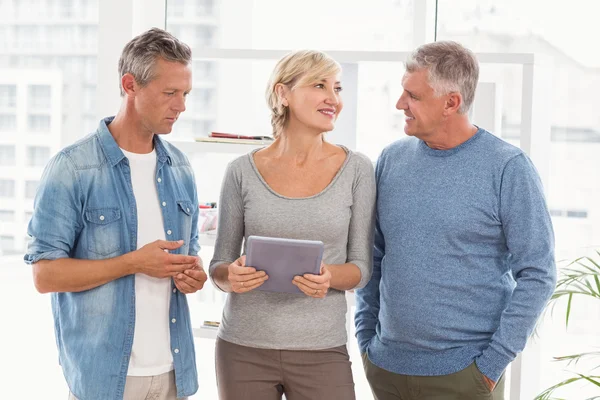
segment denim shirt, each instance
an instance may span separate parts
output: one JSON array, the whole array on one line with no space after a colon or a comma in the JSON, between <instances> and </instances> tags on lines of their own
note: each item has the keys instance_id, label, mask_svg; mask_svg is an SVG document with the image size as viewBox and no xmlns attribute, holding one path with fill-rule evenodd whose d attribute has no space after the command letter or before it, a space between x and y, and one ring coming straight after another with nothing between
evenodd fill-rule
<instances>
[{"instance_id":1,"label":"denim shirt","mask_svg":"<svg viewBox=\"0 0 600 400\"><path fill-rule=\"evenodd\" d=\"M101 121L97 131L59 152L46 166L36 195L33 215L28 227L28 233L32 238L24 258L26 263L65 258L97 260L112 258L136 250L138 218L132 184L129 163L107 128L113 117ZM135 324L135 275L128 275L90 290L72 293L52 293L52 306L59 360L71 392L81 400L122 399L133 341ZM156 182L158 198L167 205L161 208L166 240L184 240L185 244L174 252L180 254L197 255L199 251L197 223L198 215L198 201L192 168L184 154L173 146L154 135L154 145L157 155ZM176 322L166 321L170 329L170 344L173 357L178 397L191 396L198 390L198 383L193 336L186 296L177 290L173 282L169 313Z\"/></svg>"}]
</instances>

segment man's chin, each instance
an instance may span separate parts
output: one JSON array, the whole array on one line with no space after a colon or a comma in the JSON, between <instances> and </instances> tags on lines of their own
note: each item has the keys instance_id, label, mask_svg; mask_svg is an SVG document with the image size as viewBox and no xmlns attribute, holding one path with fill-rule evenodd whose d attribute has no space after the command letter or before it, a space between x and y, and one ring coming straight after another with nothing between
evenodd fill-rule
<instances>
[{"instance_id":1,"label":"man's chin","mask_svg":"<svg viewBox=\"0 0 600 400\"><path fill-rule=\"evenodd\" d=\"M171 133L172 131L172 127L167 127L169 128L164 128L160 129L160 131L155 132L155 134L160 135L166 135Z\"/></svg>"}]
</instances>

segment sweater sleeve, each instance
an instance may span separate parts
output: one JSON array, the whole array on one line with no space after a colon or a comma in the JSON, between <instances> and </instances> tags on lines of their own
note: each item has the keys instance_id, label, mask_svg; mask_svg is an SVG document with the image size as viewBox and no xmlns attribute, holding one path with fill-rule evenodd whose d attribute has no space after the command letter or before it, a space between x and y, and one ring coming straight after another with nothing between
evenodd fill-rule
<instances>
[{"instance_id":1,"label":"sweater sleeve","mask_svg":"<svg viewBox=\"0 0 600 400\"><path fill-rule=\"evenodd\" d=\"M362 288L356 291L356 307L355 320L356 336L361 354L365 353L371 340L376 334L376 329L380 305L380 299L379 286L381 278L381 261L385 253L385 242L379 224L378 215L376 211L374 235L373 258L373 268L370 281ZM381 156L377 162L376 171L376 186L378 187L383 162Z\"/></svg>"},{"instance_id":2,"label":"sweater sleeve","mask_svg":"<svg viewBox=\"0 0 600 400\"><path fill-rule=\"evenodd\" d=\"M533 164L525 154L521 154L509 160L505 166L502 176L500 191L500 217L509 253L508 262L516 283L510 302L502 314L499 326L487 347L476 361L477 366L483 374L494 381L498 381L502 373L508 365L524 347L535 326L536 322L552 293L556 283L556 268L554 258L554 235L550 217L544 198L542 184Z\"/></svg>"},{"instance_id":3,"label":"sweater sleeve","mask_svg":"<svg viewBox=\"0 0 600 400\"><path fill-rule=\"evenodd\" d=\"M209 268L211 279L215 268L220 264L226 263L229 264L233 262L240 256L242 243L244 238L244 211L243 200L241 192L241 170L235 166L239 165L234 161L228 165L221 188L219 203L217 234L214 253Z\"/></svg>"},{"instance_id":4,"label":"sweater sleeve","mask_svg":"<svg viewBox=\"0 0 600 400\"><path fill-rule=\"evenodd\" d=\"M370 160L365 156L360 155L361 159L358 164L356 178L353 187L353 200L351 208L351 216L349 226L347 253L347 262L354 264L358 267L361 273L361 279L356 288L363 288L368 282L371 277L372 267L372 259L373 237L374 213L376 192L374 171Z\"/></svg>"}]
</instances>

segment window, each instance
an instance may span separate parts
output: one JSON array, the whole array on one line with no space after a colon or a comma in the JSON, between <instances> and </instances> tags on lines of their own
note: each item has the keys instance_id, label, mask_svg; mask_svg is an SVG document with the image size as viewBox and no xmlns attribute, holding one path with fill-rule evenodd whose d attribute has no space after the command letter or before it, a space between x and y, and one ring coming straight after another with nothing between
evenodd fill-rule
<instances>
[{"instance_id":1,"label":"window","mask_svg":"<svg viewBox=\"0 0 600 400\"><path fill-rule=\"evenodd\" d=\"M15 180L0 179L0 197L9 198L11 198L15 196Z\"/></svg>"},{"instance_id":2,"label":"window","mask_svg":"<svg viewBox=\"0 0 600 400\"><path fill-rule=\"evenodd\" d=\"M91 84L95 89L95 84L97 77L97 64L96 57L91 57L89 56L84 58L84 76L86 84ZM94 39L94 46L97 41L98 40ZM89 44L91 42L86 42Z\"/></svg>"},{"instance_id":3,"label":"window","mask_svg":"<svg viewBox=\"0 0 600 400\"><path fill-rule=\"evenodd\" d=\"M0 131L4 132L17 130L16 129L16 116L13 114L0 114Z\"/></svg>"},{"instance_id":4,"label":"window","mask_svg":"<svg viewBox=\"0 0 600 400\"><path fill-rule=\"evenodd\" d=\"M0 166L14 166L15 164L15 146L5 145L0 145Z\"/></svg>"},{"instance_id":5,"label":"window","mask_svg":"<svg viewBox=\"0 0 600 400\"><path fill-rule=\"evenodd\" d=\"M7 35L8 29L4 27L0 27L0 50L4 51L8 50L8 44Z\"/></svg>"},{"instance_id":6,"label":"window","mask_svg":"<svg viewBox=\"0 0 600 400\"><path fill-rule=\"evenodd\" d=\"M15 32L16 34L16 39L21 45L23 49L32 50L38 50L40 41L39 32L40 27L33 25L22 25L20 26L16 26Z\"/></svg>"},{"instance_id":7,"label":"window","mask_svg":"<svg viewBox=\"0 0 600 400\"><path fill-rule=\"evenodd\" d=\"M212 0L197 0L196 3L196 15L199 16L209 16L213 15L214 11L214 1Z\"/></svg>"},{"instance_id":8,"label":"window","mask_svg":"<svg viewBox=\"0 0 600 400\"><path fill-rule=\"evenodd\" d=\"M90 86L83 89L83 103L84 111L88 113L94 113L96 110L96 90L95 86Z\"/></svg>"},{"instance_id":9,"label":"window","mask_svg":"<svg viewBox=\"0 0 600 400\"><path fill-rule=\"evenodd\" d=\"M50 109L51 97L51 87L47 85L29 85L29 108L36 110L46 110Z\"/></svg>"},{"instance_id":10,"label":"window","mask_svg":"<svg viewBox=\"0 0 600 400\"><path fill-rule=\"evenodd\" d=\"M197 60L193 62L192 66L193 70L193 77L194 81L207 80L214 79L215 70L214 63L210 62Z\"/></svg>"},{"instance_id":11,"label":"window","mask_svg":"<svg viewBox=\"0 0 600 400\"><path fill-rule=\"evenodd\" d=\"M37 180L41 178L42 170L55 149L71 143L91 131L85 127L82 89L97 86L97 31L100 0L0 0L0 136L0 208L5 211L0 213L0 290L7 299L19 296L23 299L22 319L18 314L13 322L20 327L20 339L30 344L31 353L36 355L36 361L16 359L17 354L3 346L3 355L14 361L6 381L12 381L15 387L27 386L26 376L16 371L30 371L35 375L48 377L47 384L27 387L27 398L61 398L68 390L56 359L56 347L54 342L52 316L49 310L49 298L37 294L32 284L31 270L23 262L24 249L27 243L26 226L30 219ZM2 338L6 343L17 342L18 338L4 329ZM3 393L1 398L19 398L19 393L8 388L8 393ZM29 135L32 131L47 132L50 125L52 132L36 137ZM125 29L123 25L111 24L111 30ZM69 115L68 126L62 123L64 115ZM111 69L116 71L118 59L114 59ZM60 108L54 101L61 99ZM136 2L145 7L147 2ZM114 54L107 54L107 58L113 58ZM93 129L98 124L95 118Z\"/></svg>"},{"instance_id":12,"label":"window","mask_svg":"<svg viewBox=\"0 0 600 400\"><path fill-rule=\"evenodd\" d=\"M13 252L16 250L15 247L15 240L14 236L4 235L0 235L0 250L3 252Z\"/></svg>"},{"instance_id":13,"label":"window","mask_svg":"<svg viewBox=\"0 0 600 400\"><path fill-rule=\"evenodd\" d=\"M1 221L10 222L14 222L15 218L15 211L13 210L0 210L0 219Z\"/></svg>"},{"instance_id":14,"label":"window","mask_svg":"<svg viewBox=\"0 0 600 400\"><path fill-rule=\"evenodd\" d=\"M47 162L50 158L50 150L48 147L34 146L28 146L27 149L27 165L30 166L42 167L46 165Z\"/></svg>"},{"instance_id":15,"label":"window","mask_svg":"<svg viewBox=\"0 0 600 400\"><path fill-rule=\"evenodd\" d=\"M89 133L95 131L98 127L99 123L99 119L92 115L85 115L83 119L83 125L84 129L83 132Z\"/></svg>"},{"instance_id":16,"label":"window","mask_svg":"<svg viewBox=\"0 0 600 400\"><path fill-rule=\"evenodd\" d=\"M0 85L0 108L12 108L16 107L16 85Z\"/></svg>"},{"instance_id":17,"label":"window","mask_svg":"<svg viewBox=\"0 0 600 400\"><path fill-rule=\"evenodd\" d=\"M50 131L50 116L46 115L28 115L28 128L31 132L38 133L45 133Z\"/></svg>"},{"instance_id":18,"label":"window","mask_svg":"<svg viewBox=\"0 0 600 400\"><path fill-rule=\"evenodd\" d=\"M169 0L167 1L168 7L167 6L168 17L179 18L184 16L185 8L185 1L183 0Z\"/></svg>"},{"instance_id":19,"label":"window","mask_svg":"<svg viewBox=\"0 0 600 400\"><path fill-rule=\"evenodd\" d=\"M60 11L60 17L68 19L74 17L75 13L74 0L63 0L58 4L60 4L60 8L59 13Z\"/></svg>"},{"instance_id":20,"label":"window","mask_svg":"<svg viewBox=\"0 0 600 400\"><path fill-rule=\"evenodd\" d=\"M300 8L295 6L291 15L288 2L273 0L235 1L235 6L223 7L219 8L217 24L220 34L219 42L212 45L224 48L251 49L285 49L314 48L326 50L347 50L390 51L407 50L412 45L414 8L412 0L374 0L367 6L361 2L350 2L342 0L335 0L324 2L317 0L305 0ZM197 15L206 12L212 14L215 7L210 0L167 0L167 29L173 33L172 27L189 15L183 7L195 5ZM191 42L191 37L181 36L182 41Z\"/></svg>"},{"instance_id":21,"label":"window","mask_svg":"<svg viewBox=\"0 0 600 400\"><path fill-rule=\"evenodd\" d=\"M26 181L25 184L25 198L29 199L33 199L35 196L39 182L40 181Z\"/></svg>"},{"instance_id":22,"label":"window","mask_svg":"<svg viewBox=\"0 0 600 400\"><path fill-rule=\"evenodd\" d=\"M459 6L452 0L438 0L438 39L459 41L477 52L518 53L534 53L538 59L544 57L541 71L551 78L539 87L550 106L541 112L550 120L548 151L536 161L547 179L545 184L556 236L556 260L569 260L593 253L600 245L600 158L596 157L600 150L600 119L596 111L600 106L600 99L595 95L600 89L600 54L588 51L583 38L598 37L600 27L593 18L590 2L574 0L568 4L535 0L512 0L462 1ZM565 330L564 315L555 310L553 318L548 314L538 330L538 350L540 384L536 385L523 376L523 384L533 395L562 380L574 376L566 371L586 370L551 361L553 357L595 350L600 332L597 320L600 310L596 302L573 304L568 335ZM511 139L519 139L521 123L519 76L502 66L499 74L491 75L491 82L495 82L504 94L501 99L502 125L501 137ZM553 395L564 398L586 398L592 396L585 388L571 385ZM566 263L558 263L562 269Z\"/></svg>"}]
</instances>

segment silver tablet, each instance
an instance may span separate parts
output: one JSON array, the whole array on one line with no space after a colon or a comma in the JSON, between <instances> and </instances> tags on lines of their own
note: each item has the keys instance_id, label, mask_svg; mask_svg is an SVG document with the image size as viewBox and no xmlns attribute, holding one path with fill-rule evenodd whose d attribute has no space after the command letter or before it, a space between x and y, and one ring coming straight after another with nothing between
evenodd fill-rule
<instances>
[{"instance_id":1,"label":"silver tablet","mask_svg":"<svg viewBox=\"0 0 600 400\"><path fill-rule=\"evenodd\" d=\"M303 293L291 282L296 275L312 274L320 275L320 269L324 247L322 241L299 240L257 236L249 236L247 240L246 253L246 265L260 271L265 271L270 278L255 290L291 293Z\"/></svg>"}]
</instances>

